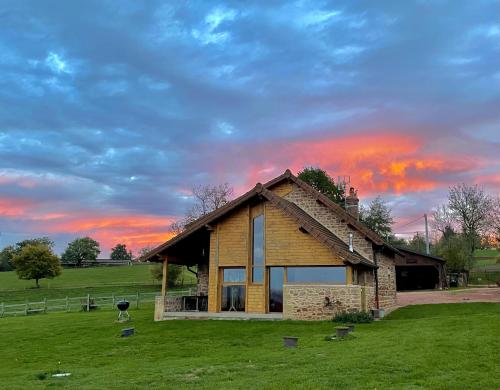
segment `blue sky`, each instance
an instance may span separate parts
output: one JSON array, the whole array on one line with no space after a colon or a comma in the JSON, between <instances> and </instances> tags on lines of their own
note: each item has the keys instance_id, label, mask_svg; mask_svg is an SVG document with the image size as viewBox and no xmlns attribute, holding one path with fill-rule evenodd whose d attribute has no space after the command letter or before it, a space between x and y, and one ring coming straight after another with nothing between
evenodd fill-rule
<instances>
[{"instance_id":1,"label":"blue sky","mask_svg":"<svg viewBox=\"0 0 500 390\"><path fill-rule=\"evenodd\" d=\"M117 241L124 241L135 248L163 241L168 223L182 215L191 202L190 188L198 184L230 182L239 193L290 168L295 172L307 165L323 166L332 176L349 175L364 202L379 194L390 203L400 225L444 202L448 186L458 182L479 183L495 194L500 192L500 3L496 1L371 1L225 2L2 1L0 13L0 246L35 235L51 235L60 251L70 239L89 234L101 240L105 254ZM418 224L408 229L422 230Z\"/></svg>"}]
</instances>

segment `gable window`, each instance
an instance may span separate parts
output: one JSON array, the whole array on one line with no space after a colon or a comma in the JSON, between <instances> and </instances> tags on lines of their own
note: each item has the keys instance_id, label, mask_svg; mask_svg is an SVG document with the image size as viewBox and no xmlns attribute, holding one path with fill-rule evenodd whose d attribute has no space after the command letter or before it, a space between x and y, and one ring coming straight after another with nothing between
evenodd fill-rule
<instances>
[{"instance_id":1,"label":"gable window","mask_svg":"<svg viewBox=\"0 0 500 390\"><path fill-rule=\"evenodd\" d=\"M253 217L252 226L252 283L263 283L264 275L264 215L262 214L254 218Z\"/></svg>"},{"instance_id":2,"label":"gable window","mask_svg":"<svg viewBox=\"0 0 500 390\"><path fill-rule=\"evenodd\" d=\"M346 266L319 266L317 267L287 267L287 283L314 283L337 284L346 284L347 279L346 274Z\"/></svg>"}]
</instances>

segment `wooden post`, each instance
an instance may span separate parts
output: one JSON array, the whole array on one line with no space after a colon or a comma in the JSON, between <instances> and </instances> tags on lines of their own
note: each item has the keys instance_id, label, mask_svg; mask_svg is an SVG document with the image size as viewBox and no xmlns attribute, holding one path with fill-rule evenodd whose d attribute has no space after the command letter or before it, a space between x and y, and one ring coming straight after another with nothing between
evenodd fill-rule
<instances>
[{"instance_id":1,"label":"wooden post","mask_svg":"<svg viewBox=\"0 0 500 390\"><path fill-rule=\"evenodd\" d=\"M112 310L115 306L115 296L113 292L112 295Z\"/></svg>"},{"instance_id":2,"label":"wooden post","mask_svg":"<svg viewBox=\"0 0 500 390\"><path fill-rule=\"evenodd\" d=\"M139 306L140 294L141 293L137 292L136 301L136 309L139 309Z\"/></svg>"},{"instance_id":3,"label":"wooden post","mask_svg":"<svg viewBox=\"0 0 500 390\"><path fill-rule=\"evenodd\" d=\"M4 305L3 301L0 305L0 317L3 317L4 313Z\"/></svg>"},{"instance_id":4,"label":"wooden post","mask_svg":"<svg viewBox=\"0 0 500 390\"><path fill-rule=\"evenodd\" d=\"M48 312L47 311L47 299L48 298L44 297L44 313Z\"/></svg>"},{"instance_id":5,"label":"wooden post","mask_svg":"<svg viewBox=\"0 0 500 390\"><path fill-rule=\"evenodd\" d=\"M70 310L69 302L69 298L70 297L66 296L66 311L69 312Z\"/></svg>"},{"instance_id":6,"label":"wooden post","mask_svg":"<svg viewBox=\"0 0 500 390\"><path fill-rule=\"evenodd\" d=\"M87 312L90 312L90 294L88 294L87 297Z\"/></svg>"},{"instance_id":7,"label":"wooden post","mask_svg":"<svg viewBox=\"0 0 500 390\"><path fill-rule=\"evenodd\" d=\"M161 294L164 298L167 294L167 285L168 277L167 279L168 267L168 259L165 257L163 261L163 266L162 285L162 294Z\"/></svg>"}]
</instances>

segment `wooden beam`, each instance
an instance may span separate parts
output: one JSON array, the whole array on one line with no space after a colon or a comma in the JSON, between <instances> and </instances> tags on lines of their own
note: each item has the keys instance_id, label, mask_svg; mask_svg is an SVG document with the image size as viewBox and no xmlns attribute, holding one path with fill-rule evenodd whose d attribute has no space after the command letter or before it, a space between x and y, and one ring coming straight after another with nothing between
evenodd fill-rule
<instances>
[{"instance_id":1,"label":"wooden beam","mask_svg":"<svg viewBox=\"0 0 500 390\"><path fill-rule=\"evenodd\" d=\"M167 279L168 267L168 258L165 257L163 261L163 266L162 285L162 289L161 294L164 298L166 296L167 292L167 285L168 277Z\"/></svg>"}]
</instances>

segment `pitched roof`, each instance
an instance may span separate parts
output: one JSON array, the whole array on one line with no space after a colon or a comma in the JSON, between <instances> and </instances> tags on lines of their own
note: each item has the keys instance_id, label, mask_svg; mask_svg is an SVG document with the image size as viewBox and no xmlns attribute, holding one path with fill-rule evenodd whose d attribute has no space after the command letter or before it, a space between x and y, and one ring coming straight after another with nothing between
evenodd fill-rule
<instances>
[{"instance_id":1,"label":"pitched roof","mask_svg":"<svg viewBox=\"0 0 500 390\"><path fill-rule=\"evenodd\" d=\"M218 209L213 211L189 224L185 230L140 258L140 261L147 261L189 236L200 229L205 227L246 202L257 196L263 196L277 205L296 219L307 225L301 227L333 249L335 245L341 252L347 247L348 254L343 251L343 255L337 254L346 261L355 264L362 264L373 266L372 262L366 259L356 252L349 252L346 244L320 223L296 205L275 194L268 189L286 180L293 182L309 194L316 200L332 211L344 221L360 232L377 245L383 246L397 253L399 251L385 243L381 237L365 226L341 207L334 202L294 175L287 169L283 174L263 184L259 183L249 191Z\"/></svg>"},{"instance_id":2,"label":"pitched roof","mask_svg":"<svg viewBox=\"0 0 500 390\"><path fill-rule=\"evenodd\" d=\"M400 252L406 253L417 255L430 258L437 261L446 262L446 260L440 257L435 256L428 254L423 253L410 249L403 247L398 246L397 248Z\"/></svg>"},{"instance_id":3,"label":"pitched roof","mask_svg":"<svg viewBox=\"0 0 500 390\"><path fill-rule=\"evenodd\" d=\"M332 211L340 218L371 241L377 245L382 246L391 251L400 254L398 250L387 243L375 232L366 226L356 218L349 213L342 207L318 191L308 184L291 173L291 172L288 168L283 174L275 178L264 184L264 188L270 188L286 180L288 180L294 183L306 192L318 202L322 204Z\"/></svg>"}]
</instances>

